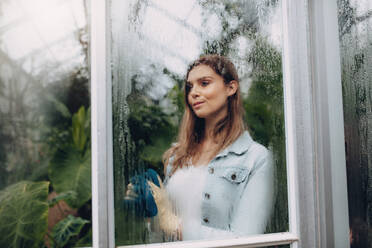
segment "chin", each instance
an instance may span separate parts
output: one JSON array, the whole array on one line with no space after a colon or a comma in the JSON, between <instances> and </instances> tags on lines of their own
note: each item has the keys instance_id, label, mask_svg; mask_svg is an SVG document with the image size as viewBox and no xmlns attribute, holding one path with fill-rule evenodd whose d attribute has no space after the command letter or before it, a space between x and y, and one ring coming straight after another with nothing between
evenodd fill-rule
<instances>
[{"instance_id":1,"label":"chin","mask_svg":"<svg viewBox=\"0 0 372 248\"><path fill-rule=\"evenodd\" d=\"M209 113L201 112L197 112L199 113L194 112L197 117L203 119L210 117Z\"/></svg>"},{"instance_id":2,"label":"chin","mask_svg":"<svg viewBox=\"0 0 372 248\"><path fill-rule=\"evenodd\" d=\"M205 118L208 116L206 114L201 111L200 112L198 111L199 112L194 111L194 114L199 118Z\"/></svg>"}]
</instances>

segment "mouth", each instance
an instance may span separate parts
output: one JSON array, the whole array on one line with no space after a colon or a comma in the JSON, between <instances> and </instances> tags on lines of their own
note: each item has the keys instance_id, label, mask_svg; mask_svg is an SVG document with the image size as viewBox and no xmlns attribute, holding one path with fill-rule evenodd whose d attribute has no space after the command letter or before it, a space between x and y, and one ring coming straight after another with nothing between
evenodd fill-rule
<instances>
[{"instance_id":1,"label":"mouth","mask_svg":"<svg viewBox=\"0 0 372 248\"><path fill-rule=\"evenodd\" d=\"M193 105L193 108L197 108L201 106L201 104L205 103L202 101L197 101L199 102L195 102Z\"/></svg>"}]
</instances>

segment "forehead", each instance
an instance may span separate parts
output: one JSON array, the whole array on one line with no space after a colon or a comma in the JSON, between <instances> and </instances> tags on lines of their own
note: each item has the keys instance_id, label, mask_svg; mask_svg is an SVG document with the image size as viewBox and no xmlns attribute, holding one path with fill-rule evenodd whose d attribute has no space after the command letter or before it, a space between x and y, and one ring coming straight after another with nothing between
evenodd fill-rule
<instances>
[{"instance_id":1,"label":"forehead","mask_svg":"<svg viewBox=\"0 0 372 248\"><path fill-rule=\"evenodd\" d=\"M207 65L202 64L197 66L196 66L189 72L187 80L189 82L196 81L200 79L201 78L210 77L212 78L219 77L219 76L211 67Z\"/></svg>"}]
</instances>

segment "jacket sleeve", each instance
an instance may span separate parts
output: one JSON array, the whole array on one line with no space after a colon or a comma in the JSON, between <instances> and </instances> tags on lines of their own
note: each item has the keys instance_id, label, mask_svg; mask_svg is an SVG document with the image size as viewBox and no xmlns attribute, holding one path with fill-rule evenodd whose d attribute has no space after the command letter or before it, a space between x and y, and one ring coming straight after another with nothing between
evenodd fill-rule
<instances>
[{"instance_id":1,"label":"jacket sleeve","mask_svg":"<svg viewBox=\"0 0 372 248\"><path fill-rule=\"evenodd\" d=\"M273 203L274 203L274 171L271 153L265 148L261 147L259 155L254 163L253 168L248 177L248 180L241 194L240 200L236 203L235 210L232 217L229 230L225 230L213 228L202 225L202 231L205 238L211 238L215 237L224 238L229 238L245 236L255 234L263 234L266 228L267 223L271 215Z\"/></svg>"},{"instance_id":2,"label":"jacket sleeve","mask_svg":"<svg viewBox=\"0 0 372 248\"><path fill-rule=\"evenodd\" d=\"M163 182L166 186L170 178L173 166L172 165L172 164L174 157L171 157L169 160L168 165L166 166L164 178Z\"/></svg>"}]
</instances>

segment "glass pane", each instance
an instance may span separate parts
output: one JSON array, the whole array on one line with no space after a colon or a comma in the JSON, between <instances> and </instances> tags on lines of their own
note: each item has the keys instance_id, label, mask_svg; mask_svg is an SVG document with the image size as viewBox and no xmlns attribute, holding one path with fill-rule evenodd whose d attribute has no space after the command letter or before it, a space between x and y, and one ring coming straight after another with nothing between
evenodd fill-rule
<instances>
[{"instance_id":1,"label":"glass pane","mask_svg":"<svg viewBox=\"0 0 372 248\"><path fill-rule=\"evenodd\" d=\"M372 149L372 79L372 5L371 1L365 0L339 0L338 4L341 58L344 114L345 137L347 172L350 232L350 239L351 247L372 247L372 193L372 157L371 153Z\"/></svg>"},{"instance_id":2,"label":"glass pane","mask_svg":"<svg viewBox=\"0 0 372 248\"><path fill-rule=\"evenodd\" d=\"M113 115L116 245L122 245L187 240L215 239L256 234L288 231L288 221L282 69L281 58L282 45L281 34L281 1L195 1L148 1L138 0L126 1L112 0L111 5L111 31L113 95ZM223 58L214 56L206 58L188 72L188 65L205 54L218 54L227 57L235 66L239 79L233 76L233 70ZM236 90L239 85L244 115L244 123L249 133L241 129L238 108L231 107L239 94ZM211 132L217 143L203 135L204 130L216 128L214 124L228 116L221 132L215 135ZM148 180L160 186L157 175L164 181L163 194L165 201L159 200ZM163 154L171 147L170 161L163 162ZM184 113L188 113L191 119L182 121ZM188 93L186 99L191 105L185 105L185 89ZM211 86L212 93L203 92Z\"/></svg>"},{"instance_id":3,"label":"glass pane","mask_svg":"<svg viewBox=\"0 0 372 248\"><path fill-rule=\"evenodd\" d=\"M58 247L91 246L90 126L90 93L88 65L88 39L86 2L82 0L74 1L44 0L6 0L0 2L0 238L0 247Z\"/></svg>"}]
</instances>

